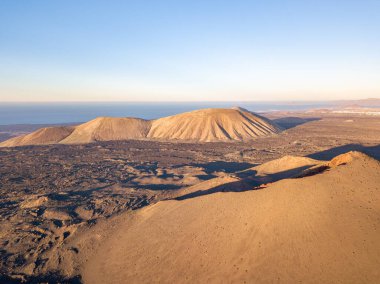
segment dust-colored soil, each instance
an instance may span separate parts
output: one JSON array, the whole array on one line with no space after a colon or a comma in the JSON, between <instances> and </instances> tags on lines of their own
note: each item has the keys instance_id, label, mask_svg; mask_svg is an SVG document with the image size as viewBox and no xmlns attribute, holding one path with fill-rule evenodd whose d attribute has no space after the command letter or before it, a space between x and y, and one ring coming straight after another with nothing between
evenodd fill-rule
<instances>
[{"instance_id":1,"label":"dust-colored soil","mask_svg":"<svg viewBox=\"0 0 380 284\"><path fill-rule=\"evenodd\" d=\"M24 135L12 138L1 143L0 144L1 147L12 147L16 146L35 145L33 144L40 145L53 144L64 139L70 135L73 131L75 127L68 126L66 127L63 126L59 127L54 127L42 128L33 132L29 134Z\"/></svg>"},{"instance_id":2,"label":"dust-colored soil","mask_svg":"<svg viewBox=\"0 0 380 284\"><path fill-rule=\"evenodd\" d=\"M77 126L73 132L69 136L62 140L56 141L62 144L73 144L88 143L98 141L123 140L145 138L147 135L150 128L151 122L146 120L135 118L122 118L104 117L100 117L78 126Z\"/></svg>"},{"instance_id":3,"label":"dust-colored soil","mask_svg":"<svg viewBox=\"0 0 380 284\"><path fill-rule=\"evenodd\" d=\"M258 206L250 194L263 192L276 186L276 182L285 183L284 178L294 178L295 188L303 192L297 182L303 182L304 178L314 180L334 172L339 172L356 161L355 156L344 156L328 162L338 155L353 150L361 151L380 160L380 117L333 115L320 116L314 113L279 113L269 116L285 130L277 135L258 138L251 142L217 143L180 143L136 140L92 143L80 145L53 145L0 148L0 264L1 282L18 281L22 279L29 282L57 282L67 279L71 282L79 282L85 268L86 258L90 259L97 254L105 238L111 237L119 225L127 228L127 220L145 208L155 208L165 204L189 204L193 201L214 199L218 196L245 197L253 202L251 208ZM357 175L352 172L346 179L356 185ZM364 211L345 212L365 219ZM343 191L348 185L344 182L333 187ZM295 190L288 201L297 200ZM300 262L303 255L293 257ZM313 206L302 202L304 208ZM252 222L252 227L261 224ZM363 171L368 167L363 163ZM100 233L97 228L105 228ZM95 233L89 234L93 228ZM323 213L324 208L318 207Z\"/></svg>"},{"instance_id":4,"label":"dust-colored soil","mask_svg":"<svg viewBox=\"0 0 380 284\"><path fill-rule=\"evenodd\" d=\"M84 283L245 283L378 283L380 260L380 163L363 155L355 154L355 159L344 165L314 176L277 182L263 189L236 193L218 193L177 201L164 201L117 220L111 236L103 238L103 227L94 228L90 233L100 235L101 243L96 253L81 267Z\"/></svg>"},{"instance_id":5,"label":"dust-colored soil","mask_svg":"<svg viewBox=\"0 0 380 284\"><path fill-rule=\"evenodd\" d=\"M235 140L239 141L250 140L262 136L266 136L277 133L281 130L269 120L246 110L239 108L234 109L208 109L198 110L158 119L152 122L152 126L148 134L148 138L168 140L181 140L209 142L214 141L226 141Z\"/></svg>"}]
</instances>

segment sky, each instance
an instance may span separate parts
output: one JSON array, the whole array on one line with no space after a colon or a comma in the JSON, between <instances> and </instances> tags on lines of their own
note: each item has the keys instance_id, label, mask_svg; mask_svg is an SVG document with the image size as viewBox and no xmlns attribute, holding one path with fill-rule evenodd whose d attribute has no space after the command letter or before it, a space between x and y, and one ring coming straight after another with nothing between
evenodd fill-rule
<instances>
[{"instance_id":1,"label":"sky","mask_svg":"<svg viewBox=\"0 0 380 284\"><path fill-rule=\"evenodd\" d=\"M48 0L0 0L0 102L85 101L265 101L357 99L380 96L380 0L275 0L248 1L178 0L174 1L156 0L117 1L77 0L54 1Z\"/></svg>"}]
</instances>

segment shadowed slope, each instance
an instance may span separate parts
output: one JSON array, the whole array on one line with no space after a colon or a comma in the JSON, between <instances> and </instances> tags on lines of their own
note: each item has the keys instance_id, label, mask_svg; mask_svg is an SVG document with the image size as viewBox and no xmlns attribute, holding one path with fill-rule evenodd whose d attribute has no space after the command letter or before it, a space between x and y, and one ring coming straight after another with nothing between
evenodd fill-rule
<instances>
[{"instance_id":1,"label":"shadowed slope","mask_svg":"<svg viewBox=\"0 0 380 284\"><path fill-rule=\"evenodd\" d=\"M217 193L179 201L172 200L158 203L143 209L130 217L121 218L110 238L106 239L97 252L84 266L83 275L85 283L149 283L153 282L168 283L245 283L378 283L380 260L380 187L380 163L364 155L353 159L344 165L336 167L317 175L298 179L288 179L277 182L261 190L232 193Z\"/></svg>"},{"instance_id":2,"label":"shadowed slope","mask_svg":"<svg viewBox=\"0 0 380 284\"><path fill-rule=\"evenodd\" d=\"M52 144L57 143L68 136L74 131L74 127L54 127L42 128L29 134L24 135L10 139L0 143L0 147L26 146L27 145L41 145Z\"/></svg>"},{"instance_id":3,"label":"shadowed slope","mask_svg":"<svg viewBox=\"0 0 380 284\"><path fill-rule=\"evenodd\" d=\"M179 200L196 197L198 196L205 195L217 192L232 192L243 191L252 189L252 186L246 183L242 180L236 177L228 175L218 177L205 181L199 183L189 187L181 189L171 194L171 198L175 198Z\"/></svg>"},{"instance_id":4,"label":"shadowed slope","mask_svg":"<svg viewBox=\"0 0 380 284\"><path fill-rule=\"evenodd\" d=\"M214 178L208 180L180 190L173 193L171 197L180 200L218 192L236 192L256 189L260 189L261 185L274 182L283 179L297 177L306 173L310 173L309 169L319 168L324 166L323 170L324 170L330 167L324 161L320 161L305 157L291 156L286 156L254 167L232 174L228 174Z\"/></svg>"},{"instance_id":5,"label":"shadowed slope","mask_svg":"<svg viewBox=\"0 0 380 284\"><path fill-rule=\"evenodd\" d=\"M170 140L174 139L179 140L189 140L206 142L215 141L223 141L236 140L241 141L253 139L257 137L273 134L279 132L279 128L269 120L239 108L237 109L203 109L158 119L152 122L152 126L147 137L158 139Z\"/></svg>"},{"instance_id":6,"label":"shadowed slope","mask_svg":"<svg viewBox=\"0 0 380 284\"><path fill-rule=\"evenodd\" d=\"M72 134L60 142L63 144L69 144L88 143L98 141L125 140L130 139L138 139L146 137L150 126L150 122L142 119L134 118L122 118L100 117L80 125L76 127Z\"/></svg>"}]
</instances>

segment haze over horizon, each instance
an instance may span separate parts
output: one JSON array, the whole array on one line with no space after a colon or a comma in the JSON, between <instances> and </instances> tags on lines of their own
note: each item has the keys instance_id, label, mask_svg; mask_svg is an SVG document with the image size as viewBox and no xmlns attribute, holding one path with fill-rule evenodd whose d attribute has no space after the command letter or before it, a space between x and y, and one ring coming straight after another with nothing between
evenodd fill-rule
<instances>
[{"instance_id":1,"label":"haze over horizon","mask_svg":"<svg viewBox=\"0 0 380 284\"><path fill-rule=\"evenodd\" d=\"M59 2L37 1L1 1L0 10L0 102L85 101L265 101L366 99L380 96L380 35L378 31L380 24L380 2L372 0L360 1L273 1L133 1L71 1Z\"/></svg>"},{"instance_id":2,"label":"haze over horizon","mask_svg":"<svg viewBox=\"0 0 380 284\"><path fill-rule=\"evenodd\" d=\"M0 8L0 283L81 283L85 284L196 283L355 283L380 284L380 0L66 0L1 0Z\"/></svg>"}]
</instances>

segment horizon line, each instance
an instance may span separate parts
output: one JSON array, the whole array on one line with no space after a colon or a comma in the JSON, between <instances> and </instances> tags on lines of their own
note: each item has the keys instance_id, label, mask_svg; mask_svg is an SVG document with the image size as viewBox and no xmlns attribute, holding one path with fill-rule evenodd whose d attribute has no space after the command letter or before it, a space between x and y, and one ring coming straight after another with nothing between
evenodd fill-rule
<instances>
[{"instance_id":1,"label":"horizon line","mask_svg":"<svg viewBox=\"0 0 380 284\"><path fill-rule=\"evenodd\" d=\"M357 101L376 100L380 100L380 97L368 97L370 98L352 99L334 99L316 100L300 99L278 100L218 100L220 101L214 100L207 100L203 101L199 100L189 100L185 101L177 100L150 101L138 100L106 100L102 101L98 100L64 101L60 100L54 101L0 101L0 103L11 104L48 103L280 103L278 102L284 103L303 102L307 103L338 102Z\"/></svg>"}]
</instances>

